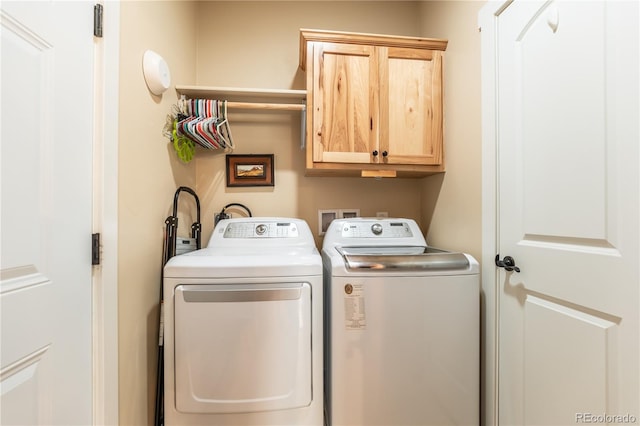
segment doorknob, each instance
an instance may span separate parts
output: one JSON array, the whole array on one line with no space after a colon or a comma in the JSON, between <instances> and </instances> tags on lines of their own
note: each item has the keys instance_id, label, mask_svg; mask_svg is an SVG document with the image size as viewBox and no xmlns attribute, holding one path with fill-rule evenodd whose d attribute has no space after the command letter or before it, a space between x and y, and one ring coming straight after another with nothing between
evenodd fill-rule
<instances>
[{"instance_id":1,"label":"doorknob","mask_svg":"<svg viewBox=\"0 0 640 426\"><path fill-rule=\"evenodd\" d=\"M520 268L515 265L515 261L513 257L509 256L505 256L503 260L500 260L500 257L498 253L495 258L495 262L496 266L505 268L505 270L510 271L514 271L518 273L520 272Z\"/></svg>"}]
</instances>

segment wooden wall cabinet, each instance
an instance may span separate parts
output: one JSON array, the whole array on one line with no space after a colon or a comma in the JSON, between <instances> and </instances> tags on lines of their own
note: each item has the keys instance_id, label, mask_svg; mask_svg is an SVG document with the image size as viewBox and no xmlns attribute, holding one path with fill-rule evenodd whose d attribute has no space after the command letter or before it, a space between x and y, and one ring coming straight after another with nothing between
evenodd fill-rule
<instances>
[{"instance_id":1,"label":"wooden wall cabinet","mask_svg":"<svg viewBox=\"0 0 640 426\"><path fill-rule=\"evenodd\" d=\"M306 167L308 175L405 176L422 176L444 171L443 150L442 56L447 44L446 40L301 29L300 34L300 67L307 73L307 138Z\"/></svg>"}]
</instances>

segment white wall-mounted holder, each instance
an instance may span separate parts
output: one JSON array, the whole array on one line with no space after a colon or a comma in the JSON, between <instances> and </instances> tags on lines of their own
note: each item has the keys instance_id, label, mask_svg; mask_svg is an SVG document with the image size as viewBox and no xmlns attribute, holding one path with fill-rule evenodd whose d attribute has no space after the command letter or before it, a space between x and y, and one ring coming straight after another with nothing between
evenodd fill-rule
<instances>
[{"instance_id":1,"label":"white wall-mounted holder","mask_svg":"<svg viewBox=\"0 0 640 426\"><path fill-rule=\"evenodd\" d=\"M170 86L171 77L168 65L164 59L157 53L151 50L146 50L143 56L143 73L148 89L155 95L160 95L166 91Z\"/></svg>"}]
</instances>

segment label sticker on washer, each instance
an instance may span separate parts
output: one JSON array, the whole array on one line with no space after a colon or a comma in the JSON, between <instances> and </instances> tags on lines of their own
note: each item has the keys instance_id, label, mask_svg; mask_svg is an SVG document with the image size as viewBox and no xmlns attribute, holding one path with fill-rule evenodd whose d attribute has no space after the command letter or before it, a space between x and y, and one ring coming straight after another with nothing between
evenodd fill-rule
<instances>
[{"instance_id":1,"label":"label sticker on washer","mask_svg":"<svg viewBox=\"0 0 640 426\"><path fill-rule=\"evenodd\" d=\"M365 304L363 284L346 284L344 287L345 328L348 330L361 330L366 328Z\"/></svg>"}]
</instances>

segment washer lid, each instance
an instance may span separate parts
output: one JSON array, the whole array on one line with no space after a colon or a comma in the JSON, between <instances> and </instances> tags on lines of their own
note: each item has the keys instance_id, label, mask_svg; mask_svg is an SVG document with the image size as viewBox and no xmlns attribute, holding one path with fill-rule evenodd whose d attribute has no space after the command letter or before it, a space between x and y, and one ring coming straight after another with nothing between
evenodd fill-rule
<instances>
[{"instance_id":1,"label":"washer lid","mask_svg":"<svg viewBox=\"0 0 640 426\"><path fill-rule=\"evenodd\" d=\"M450 252L443 250L425 246L346 246L348 247L335 247L344 260L346 268L350 270L385 270L408 271L420 271L467 270L470 265L468 258L462 253Z\"/></svg>"}]
</instances>

